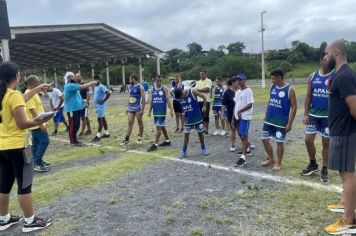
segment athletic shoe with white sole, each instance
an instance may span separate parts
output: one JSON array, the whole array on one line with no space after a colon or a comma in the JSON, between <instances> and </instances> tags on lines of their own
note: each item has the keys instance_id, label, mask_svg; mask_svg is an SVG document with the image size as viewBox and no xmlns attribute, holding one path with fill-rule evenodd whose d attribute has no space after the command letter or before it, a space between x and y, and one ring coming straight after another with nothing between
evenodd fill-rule
<instances>
[{"instance_id":1,"label":"athletic shoe with white sole","mask_svg":"<svg viewBox=\"0 0 356 236\"><path fill-rule=\"evenodd\" d=\"M201 154L205 156L208 156L209 154L208 150L205 148L203 149L201 149Z\"/></svg>"},{"instance_id":2,"label":"athletic shoe with white sole","mask_svg":"<svg viewBox=\"0 0 356 236\"><path fill-rule=\"evenodd\" d=\"M50 219L46 220L37 216L35 216L33 222L29 224L27 224L25 220L22 231L23 233L27 233L39 230L44 229L51 225L52 221Z\"/></svg>"},{"instance_id":3,"label":"athletic shoe with white sole","mask_svg":"<svg viewBox=\"0 0 356 236\"><path fill-rule=\"evenodd\" d=\"M230 152L235 152L236 150L236 146L235 145L231 145L230 150Z\"/></svg>"},{"instance_id":4,"label":"athletic shoe with white sole","mask_svg":"<svg viewBox=\"0 0 356 236\"><path fill-rule=\"evenodd\" d=\"M320 180L323 182L329 182L330 180L330 178L328 174L328 169L325 167L323 167L320 174Z\"/></svg>"},{"instance_id":5,"label":"athletic shoe with white sole","mask_svg":"<svg viewBox=\"0 0 356 236\"><path fill-rule=\"evenodd\" d=\"M10 215L10 217L9 221L5 222L0 220L0 231L3 231L18 223L22 221L22 217L20 216Z\"/></svg>"},{"instance_id":6,"label":"athletic shoe with white sole","mask_svg":"<svg viewBox=\"0 0 356 236\"><path fill-rule=\"evenodd\" d=\"M227 136L226 135L226 131L225 130L221 130L220 135L223 137Z\"/></svg>"},{"instance_id":7,"label":"athletic shoe with white sole","mask_svg":"<svg viewBox=\"0 0 356 236\"><path fill-rule=\"evenodd\" d=\"M334 235L351 234L355 234L356 232L356 224L347 224L346 220L342 218L330 225L325 228L326 233Z\"/></svg>"},{"instance_id":8,"label":"athletic shoe with white sole","mask_svg":"<svg viewBox=\"0 0 356 236\"><path fill-rule=\"evenodd\" d=\"M161 146L159 147L167 146L171 146L171 141L163 141L162 143L157 146Z\"/></svg>"},{"instance_id":9,"label":"athletic shoe with white sole","mask_svg":"<svg viewBox=\"0 0 356 236\"><path fill-rule=\"evenodd\" d=\"M220 134L219 130L215 130L212 135L215 136L219 135Z\"/></svg>"},{"instance_id":10,"label":"athletic shoe with white sole","mask_svg":"<svg viewBox=\"0 0 356 236\"><path fill-rule=\"evenodd\" d=\"M255 145L254 145L250 143L249 144L249 148L251 149L255 149L256 148Z\"/></svg>"},{"instance_id":11,"label":"athletic shoe with white sole","mask_svg":"<svg viewBox=\"0 0 356 236\"><path fill-rule=\"evenodd\" d=\"M315 165L314 165L310 163L309 163L307 167L302 170L300 174L302 176L310 176L311 174L316 173L320 170L317 164Z\"/></svg>"},{"instance_id":12,"label":"athletic shoe with white sole","mask_svg":"<svg viewBox=\"0 0 356 236\"><path fill-rule=\"evenodd\" d=\"M122 141L120 145L121 145L121 146L130 144L129 141L130 140L124 139L126 140Z\"/></svg>"},{"instance_id":13,"label":"athletic shoe with white sole","mask_svg":"<svg viewBox=\"0 0 356 236\"><path fill-rule=\"evenodd\" d=\"M243 158L239 158L239 160L235 163L234 167L241 167L245 165L246 164L246 160Z\"/></svg>"},{"instance_id":14,"label":"athletic shoe with white sole","mask_svg":"<svg viewBox=\"0 0 356 236\"><path fill-rule=\"evenodd\" d=\"M186 152L184 152L182 151L179 156L180 159L182 159L186 157L187 156Z\"/></svg>"}]
</instances>

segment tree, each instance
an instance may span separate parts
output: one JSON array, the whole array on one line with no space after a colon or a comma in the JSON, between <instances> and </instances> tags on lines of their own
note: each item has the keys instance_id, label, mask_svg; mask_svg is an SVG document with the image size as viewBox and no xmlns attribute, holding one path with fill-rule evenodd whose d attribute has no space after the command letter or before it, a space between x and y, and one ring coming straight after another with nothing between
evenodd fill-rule
<instances>
[{"instance_id":1,"label":"tree","mask_svg":"<svg viewBox=\"0 0 356 236\"><path fill-rule=\"evenodd\" d=\"M190 42L187 46L189 55L192 56L201 54L203 48L202 47L200 44L193 42L191 44Z\"/></svg>"},{"instance_id":2,"label":"tree","mask_svg":"<svg viewBox=\"0 0 356 236\"><path fill-rule=\"evenodd\" d=\"M245 46L243 42L234 42L236 43L232 43L227 46L228 54L233 55L242 55L243 51L245 48Z\"/></svg>"}]
</instances>

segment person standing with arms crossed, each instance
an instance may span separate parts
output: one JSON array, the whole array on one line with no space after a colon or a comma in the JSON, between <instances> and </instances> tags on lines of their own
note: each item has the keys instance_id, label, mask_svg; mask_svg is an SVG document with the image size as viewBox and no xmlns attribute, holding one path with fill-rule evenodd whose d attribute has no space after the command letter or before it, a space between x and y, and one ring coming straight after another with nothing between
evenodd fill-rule
<instances>
[{"instance_id":1,"label":"person standing with arms crossed","mask_svg":"<svg viewBox=\"0 0 356 236\"><path fill-rule=\"evenodd\" d=\"M79 91L82 99L84 103L84 107L81 112L81 122L82 124L81 131L79 134L79 136L86 135L90 135L92 134L90 122L89 118L89 114L90 96L90 89L89 87L87 88ZM85 84L84 83L82 79L82 77L80 73L78 73L76 74L77 82L81 85ZM85 129L85 128L87 128L86 132Z\"/></svg>"},{"instance_id":2,"label":"person standing with arms crossed","mask_svg":"<svg viewBox=\"0 0 356 236\"><path fill-rule=\"evenodd\" d=\"M222 105L223 95L225 91L225 89L224 89L221 77L216 77L215 81L216 85L213 90L214 97L213 104L213 111L215 119L215 127L216 129L214 133L213 134L214 136L218 135L225 136L225 120L220 119L221 115L221 111ZM221 123L221 127L220 125Z\"/></svg>"},{"instance_id":3,"label":"person standing with arms crossed","mask_svg":"<svg viewBox=\"0 0 356 236\"><path fill-rule=\"evenodd\" d=\"M270 96L265 117L261 138L266 152L269 159L261 163L262 166L268 166L273 165L272 169L278 172L281 168L282 161L284 154L284 143L286 138L286 134L291 131L293 122L297 111L297 103L295 91L291 86L284 81L284 74L282 69L278 68L271 71L272 82L273 84L270 90ZM277 143L277 161L274 160L273 149L269 139L274 138Z\"/></svg>"},{"instance_id":4,"label":"person standing with arms crossed","mask_svg":"<svg viewBox=\"0 0 356 236\"><path fill-rule=\"evenodd\" d=\"M355 170L356 154L356 72L348 65L347 58L347 50L344 42L339 40L332 43L326 47L324 57L328 64L330 70L335 69L335 75L330 84L329 107L329 120L330 138L329 161L329 168L338 171L342 180L344 190L341 199L341 203L344 207L344 214L342 218L325 228L325 231L330 234L356 234L356 220L355 216L356 200L356 174Z\"/></svg>"},{"instance_id":5,"label":"person standing with arms crossed","mask_svg":"<svg viewBox=\"0 0 356 236\"><path fill-rule=\"evenodd\" d=\"M323 149L322 147L323 166L320 175L320 180L323 182L327 182L330 180L328 175L327 164L328 166L329 139L328 116L328 106L329 92L327 88L327 85L333 75L332 72L329 68L325 59L321 58L320 61L321 66L320 70L311 74L308 79L308 87L304 105L304 115L303 122L306 126L305 131L305 142L309 157L310 163L299 173L303 176L308 176L319 171L319 167L316 161L316 150L314 142L317 132L321 132ZM324 57L323 53L322 57Z\"/></svg>"},{"instance_id":6,"label":"person standing with arms crossed","mask_svg":"<svg viewBox=\"0 0 356 236\"><path fill-rule=\"evenodd\" d=\"M64 110L64 97L62 93L59 89L50 87L47 91L47 93L49 93L50 104L51 110L56 112L53 118L54 128L54 132L53 130L52 136L57 136L58 132L58 127L60 123L63 123L66 127L66 131L69 131L69 126L65 119L63 112Z\"/></svg>"},{"instance_id":7,"label":"person standing with arms crossed","mask_svg":"<svg viewBox=\"0 0 356 236\"><path fill-rule=\"evenodd\" d=\"M209 134L209 122L210 102L210 98L212 85L212 81L208 78L207 79L206 70L201 68L200 73L200 80L197 81L195 87L196 91L204 95L206 99L206 110L205 108L203 112L203 108L204 102L202 97L198 96L198 100L200 108L201 113L202 111L203 122L205 129L204 134L207 135Z\"/></svg>"},{"instance_id":8,"label":"person standing with arms crossed","mask_svg":"<svg viewBox=\"0 0 356 236\"><path fill-rule=\"evenodd\" d=\"M24 151L29 148L29 138L26 129L38 126L48 121L53 115L41 120L27 119L25 102L39 92L44 90L50 86L47 84L42 84L23 95L17 90L20 79L19 68L15 63L8 62L0 64L0 231L3 231L22 221L22 217L13 215L9 213L9 209L10 193L15 180L17 181L17 192L19 204L24 214L23 232L30 232L43 229L52 224L51 220L41 218L34 214L32 195L33 167L33 159L29 154L30 152Z\"/></svg>"}]
</instances>

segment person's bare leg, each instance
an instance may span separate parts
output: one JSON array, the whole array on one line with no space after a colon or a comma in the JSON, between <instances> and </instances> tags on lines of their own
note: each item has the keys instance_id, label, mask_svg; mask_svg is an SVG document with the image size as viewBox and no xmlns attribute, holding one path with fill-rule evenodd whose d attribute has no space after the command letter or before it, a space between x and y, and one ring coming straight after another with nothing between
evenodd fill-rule
<instances>
[{"instance_id":1,"label":"person's bare leg","mask_svg":"<svg viewBox=\"0 0 356 236\"><path fill-rule=\"evenodd\" d=\"M183 147L184 146L188 147L186 146L188 146L190 133L184 133Z\"/></svg>"},{"instance_id":2,"label":"person's bare leg","mask_svg":"<svg viewBox=\"0 0 356 236\"><path fill-rule=\"evenodd\" d=\"M309 156L309 160L311 161L315 161L316 159L316 149L314 143L316 135L317 134L306 134L305 137L305 143L307 151Z\"/></svg>"},{"instance_id":3,"label":"person's bare leg","mask_svg":"<svg viewBox=\"0 0 356 236\"><path fill-rule=\"evenodd\" d=\"M225 125L226 121L224 120L222 120L219 118L221 120L220 123L221 121L221 126L222 130L226 131L225 130Z\"/></svg>"},{"instance_id":4,"label":"person's bare leg","mask_svg":"<svg viewBox=\"0 0 356 236\"><path fill-rule=\"evenodd\" d=\"M219 116L214 115L216 116L214 116L215 120L215 128L217 131L220 127L219 126Z\"/></svg>"},{"instance_id":5,"label":"person's bare leg","mask_svg":"<svg viewBox=\"0 0 356 236\"><path fill-rule=\"evenodd\" d=\"M200 144L205 146L204 137L203 132L198 132L198 136L199 138Z\"/></svg>"},{"instance_id":6,"label":"person's bare leg","mask_svg":"<svg viewBox=\"0 0 356 236\"><path fill-rule=\"evenodd\" d=\"M54 131L58 131L58 129L59 123L54 122Z\"/></svg>"},{"instance_id":7,"label":"person's bare leg","mask_svg":"<svg viewBox=\"0 0 356 236\"><path fill-rule=\"evenodd\" d=\"M274 165L272 169L275 171L279 171L281 169L281 165L284 153L284 143L282 142L277 142L277 161Z\"/></svg>"},{"instance_id":8,"label":"person's bare leg","mask_svg":"<svg viewBox=\"0 0 356 236\"><path fill-rule=\"evenodd\" d=\"M25 219L26 218L33 216L33 206L32 195L31 193L29 194L18 195L18 200L21 207L23 211Z\"/></svg>"},{"instance_id":9,"label":"person's bare leg","mask_svg":"<svg viewBox=\"0 0 356 236\"><path fill-rule=\"evenodd\" d=\"M246 156L247 150L249 145L248 144L248 136L240 136L240 137L242 144L242 155Z\"/></svg>"},{"instance_id":10,"label":"person's bare leg","mask_svg":"<svg viewBox=\"0 0 356 236\"><path fill-rule=\"evenodd\" d=\"M128 113L128 126L126 136L128 139L131 135L135 119L135 113Z\"/></svg>"},{"instance_id":11,"label":"person's bare leg","mask_svg":"<svg viewBox=\"0 0 356 236\"><path fill-rule=\"evenodd\" d=\"M161 130L162 130L160 126L156 126L155 142L155 144L158 144L160 136L161 136Z\"/></svg>"},{"instance_id":12,"label":"person's bare leg","mask_svg":"<svg viewBox=\"0 0 356 236\"><path fill-rule=\"evenodd\" d=\"M9 200L10 194L6 194L0 193L0 216L4 216L8 214L9 212Z\"/></svg>"},{"instance_id":13,"label":"person's bare leg","mask_svg":"<svg viewBox=\"0 0 356 236\"><path fill-rule=\"evenodd\" d=\"M181 124L180 130L182 131L184 128L184 117L182 113L179 113L180 120Z\"/></svg>"},{"instance_id":14,"label":"person's bare leg","mask_svg":"<svg viewBox=\"0 0 356 236\"><path fill-rule=\"evenodd\" d=\"M98 133L101 133L102 132L103 124L103 118L98 118L100 117L97 118L98 124Z\"/></svg>"},{"instance_id":15,"label":"person's bare leg","mask_svg":"<svg viewBox=\"0 0 356 236\"><path fill-rule=\"evenodd\" d=\"M236 144L236 140L237 136L236 129L235 125L232 123L230 123L231 131L230 138L231 142L231 146L234 146Z\"/></svg>"},{"instance_id":16,"label":"person's bare leg","mask_svg":"<svg viewBox=\"0 0 356 236\"><path fill-rule=\"evenodd\" d=\"M90 131L91 131L91 126L90 122L89 117L84 118L86 119L86 122L87 132Z\"/></svg>"},{"instance_id":17,"label":"person's bare leg","mask_svg":"<svg viewBox=\"0 0 356 236\"><path fill-rule=\"evenodd\" d=\"M273 165L274 163L274 159L273 150L272 146L270 142L270 139L263 139L262 142L264 146L266 152L268 156L268 160L262 162L261 165L264 166Z\"/></svg>"},{"instance_id":18,"label":"person's bare leg","mask_svg":"<svg viewBox=\"0 0 356 236\"><path fill-rule=\"evenodd\" d=\"M161 127L162 132L164 136L165 140L169 140L168 132L167 131L166 127Z\"/></svg>"},{"instance_id":19,"label":"person's bare leg","mask_svg":"<svg viewBox=\"0 0 356 236\"><path fill-rule=\"evenodd\" d=\"M322 144L323 148L322 151L323 163L323 167L327 167L328 165L328 156L330 143L330 139L325 137L322 137Z\"/></svg>"},{"instance_id":20,"label":"person's bare leg","mask_svg":"<svg viewBox=\"0 0 356 236\"><path fill-rule=\"evenodd\" d=\"M175 113L176 128L177 129L181 129L179 128L180 122L180 114L182 113Z\"/></svg>"},{"instance_id":21,"label":"person's bare leg","mask_svg":"<svg viewBox=\"0 0 356 236\"><path fill-rule=\"evenodd\" d=\"M142 139L144 129L143 120L143 116L141 113L140 115L136 115L136 117L139 127L139 137L141 137Z\"/></svg>"},{"instance_id":22,"label":"person's bare leg","mask_svg":"<svg viewBox=\"0 0 356 236\"><path fill-rule=\"evenodd\" d=\"M355 172L340 172L340 175L343 181L343 185L344 191L343 193L344 199L343 198L344 204L344 210L345 208L344 215L344 219L346 220L347 224L355 224L355 216L356 200L355 195L356 197L356 177Z\"/></svg>"},{"instance_id":23,"label":"person's bare leg","mask_svg":"<svg viewBox=\"0 0 356 236\"><path fill-rule=\"evenodd\" d=\"M108 130L108 126L107 121L105 117L103 117L103 124L104 130Z\"/></svg>"}]
</instances>

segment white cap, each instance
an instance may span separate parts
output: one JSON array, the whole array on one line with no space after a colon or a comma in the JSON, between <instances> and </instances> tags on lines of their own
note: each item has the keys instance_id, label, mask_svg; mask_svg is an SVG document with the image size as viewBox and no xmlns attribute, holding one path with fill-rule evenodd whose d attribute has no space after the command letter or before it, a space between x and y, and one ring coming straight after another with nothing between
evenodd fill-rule
<instances>
[{"instance_id":1,"label":"white cap","mask_svg":"<svg viewBox=\"0 0 356 236\"><path fill-rule=\"evenodd\" d=\"M73 72L66 72L65 77L64 75L64 79L65 85L67 83L68 79L69 75L70 76L76 77L75 76Z\"/></svg>"}]
</instances>

